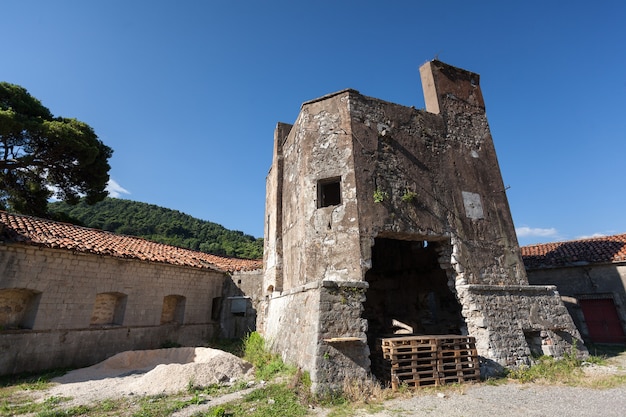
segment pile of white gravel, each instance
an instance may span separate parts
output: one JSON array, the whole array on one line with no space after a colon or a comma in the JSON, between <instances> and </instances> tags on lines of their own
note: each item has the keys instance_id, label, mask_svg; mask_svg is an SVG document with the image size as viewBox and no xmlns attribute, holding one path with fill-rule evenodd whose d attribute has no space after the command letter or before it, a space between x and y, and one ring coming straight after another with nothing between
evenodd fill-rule
<instances>
[{"instance_id":1,"label":"pile of white gravel","mask_svg":"<svg viewBox=\"0 0 626 417\"><path fill-rule=\"evenodd\" d=\"M252 378L252 365L245 361L229 353L211 348L187 347L165 349L122 352L96 365L72 371L51 381L57 384L45 393L48 395L78 398L82 403L123 396L140 396L176 393L187 389L191 386L202 387L220 383L231 383Z\"/></svg>"}]
</instances>

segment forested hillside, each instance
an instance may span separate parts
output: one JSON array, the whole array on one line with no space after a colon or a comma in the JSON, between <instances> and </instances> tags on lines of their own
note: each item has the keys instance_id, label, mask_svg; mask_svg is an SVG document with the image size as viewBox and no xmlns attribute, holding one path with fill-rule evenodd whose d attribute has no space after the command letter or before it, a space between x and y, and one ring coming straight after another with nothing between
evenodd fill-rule
<instances>
[{"instance_id":1,"label":"forested hillside","mask_svg":"<svg viewBox=\"0 0 626 417\"><path fill-rule=\"evenodd\" d=\"M87 205L84 200L75 206L71 206L63 202L56 202L48 204L52 219L127 235L138 236L150 240L219 255L224 255L242 258L257 259L263 256L263 238L255 238L242 232L229 230L218 224L198 219L178 211L165 208L154 205L122 199L108 198L94 205Z\"/></svg>"}]
</instances>

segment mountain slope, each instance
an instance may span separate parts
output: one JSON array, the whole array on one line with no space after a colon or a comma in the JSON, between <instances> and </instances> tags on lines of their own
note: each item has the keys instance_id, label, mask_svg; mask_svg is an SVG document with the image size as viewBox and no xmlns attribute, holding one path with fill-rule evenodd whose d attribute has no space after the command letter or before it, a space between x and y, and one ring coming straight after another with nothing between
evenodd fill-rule
<instances>
[{"instance_id":1,"label":"mountain slope","mask_svg":"<svg viewBox=\"0 0 626 417\"><path fill-rule=\"evenodd\" d=\"M178 211L165 208L155 205L122 199L108 198L92 206L86 204L83 199L77 206L71 206L63 202L49 203L50 218L80 225L109 231L120 234L138 236L150 240L214 254L253 259L261 258L263 254L263 238L255 238L242 232L229 230L218 224L198 219Z\"/></svg>"}]
</instances>

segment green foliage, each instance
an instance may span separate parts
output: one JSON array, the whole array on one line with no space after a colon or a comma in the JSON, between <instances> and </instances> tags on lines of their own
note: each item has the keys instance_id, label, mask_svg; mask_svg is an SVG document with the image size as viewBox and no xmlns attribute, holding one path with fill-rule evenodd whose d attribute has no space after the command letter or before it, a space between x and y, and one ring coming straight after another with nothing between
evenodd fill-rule
<instances>
[{"instance_id":1,"label":"green foliage","mask_svg":"<svg viewBox=\"0 0 626 417\"><path fill-rule=\"evenodd\" d=\"M375 203L380 203L384 201L389 198L388 193L378 188L377 188L374 193L373 198Z\"/></svg>"},{"instance_id":2,"label":"green foliage","mask_svg":"<svg viewBox=\"0 0 626 417\"><path fill-rule=\"evenodd\" d=\"M85 195L85 200L91 204L102 200L107 194L105 188L109 179L108 172L110 168L108 161L112 154L112 149L102 143L90 126L75 119L56 117L24 88L10 83L0 82L0 208L33 215L42 216L46 214L48 198L53 195L72 204L76 203L81 195Z\"/></svg>"},{"instance_id":3,"label":"green foliage","mask_svg":"<svg viewBox=\"0 0 626 417\"><path fill-rule=\"evenodd\" d=\"M107 198L97 204L89 205L83 200L73 206L63 202L56 202L49 204L50 217L57 220L109 231L120 234L136 236L157 242L219 255L251 259L260 259L263 254L263 239L247 235L239 231L229 230L218 224L198 219L180 212L150 204L121 199Z\"/></svg>"},{"instance_id":4,"label":"green foliage","mask_svg":"<svg viewBox=\"0 0 626 417\"><path fill-rule=\"evenodd\" d=\"M402 195L401 199L404 203L405 202L409 203L413 201L417 198L417 193L414 192L409 190L406 190L404 194Z\"/></svg>"},{"instance_id":5,"label":"green foliage","mask_svg":"<svg viewBox=\"0 0 626 417\"><path fill-rule=\"evenodd\" d=\"M226 415L226 410L225 408L221 406L217 406L217 407L212 408L208 415L207 413L206 416L213 417L225 417Z\"/></svg>"},{"instance_id":6,"label":"green foliage","mask_svg":"<svg viewBox=\"0 0 626 417\"><path fill-rule=\"evenodd\" d=\"M274 376L289 369L278 355L272 353L267 350L264 339L256 332L249 333L244 341L244 359L248 361L254 365L257 379L268 380Z\"/></svg>"}]
</instances>

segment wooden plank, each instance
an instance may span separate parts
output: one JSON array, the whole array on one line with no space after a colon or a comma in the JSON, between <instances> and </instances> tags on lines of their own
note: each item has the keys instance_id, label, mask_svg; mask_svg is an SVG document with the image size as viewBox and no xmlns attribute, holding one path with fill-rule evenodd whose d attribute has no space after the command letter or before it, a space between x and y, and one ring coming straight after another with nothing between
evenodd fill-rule
<instances>
[{"instance_id":1,"label":"wooden plank","mask_svg":"<svg viewBox=\"0 0 626 417\"><path fill-rule=\"evenodd\" d=\"M358 337L335 337L331 338L323 339L324 342L333 343L357 342L366 342L366 339Z\"/></svg>"}]
</instances>

